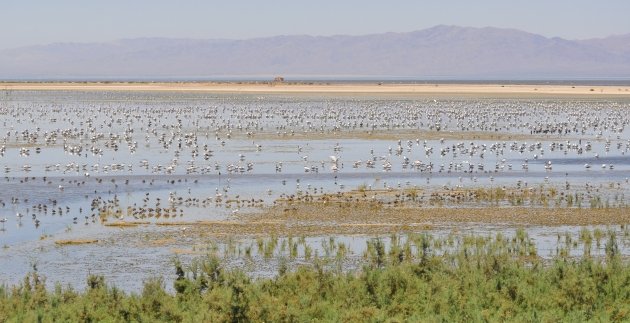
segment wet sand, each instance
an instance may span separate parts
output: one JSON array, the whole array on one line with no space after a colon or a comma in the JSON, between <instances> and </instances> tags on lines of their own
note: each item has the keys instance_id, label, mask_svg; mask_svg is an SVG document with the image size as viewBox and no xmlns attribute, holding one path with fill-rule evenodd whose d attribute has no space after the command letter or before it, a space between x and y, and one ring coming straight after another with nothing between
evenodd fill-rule
<instances>
[{"instance_id":1,"label":"wet sand","mask_svg":"<svg viewBox=\"0 0 630 323\"><path fill-rule=\"evenodd\" d=\"M315 82L309 83L229 82L61 82L5 82L0 84L0 90L50 90L97 91L168 91L222 93L274 93L313 94L322 93L345 94L360 94L435 95L482 95L535 96L539 95L582 96L615 96L630 97L630 86L573 85L491 84L422 84L336 83Z\"/></svg>"},{"instance_id":2,"label":"wet sand","mask_svg":"<svg viewBox=\"0 0 630 323\"><path fill-rule=\"evenodd\" d=\"M330 234L385 234L393 232L410 232L428 230L439 227L462 223L481 225L503 225L516 227L533 225L554 226L614 225L630 223L630 213L627 208L604 208L600 209L582 208L545 208L523 207L486 207L438 208L402 207L382 207L368 203L354 203L331 205L323 205L319 203L298 203L288 207L284 206L271 208L260 214L254 215L242 222L217 224L198 222L199 227L207 226L215 229L222 228L217 232L230 232L233 226L236 232L244 232L265 234L269 232L311 235Z\"/></svg>"}]
</instances>

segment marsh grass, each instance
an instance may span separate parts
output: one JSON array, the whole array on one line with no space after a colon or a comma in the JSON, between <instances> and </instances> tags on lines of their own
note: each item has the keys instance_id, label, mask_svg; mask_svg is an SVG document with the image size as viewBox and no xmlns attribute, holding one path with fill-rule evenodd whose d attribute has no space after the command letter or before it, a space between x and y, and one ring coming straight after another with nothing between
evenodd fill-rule
<instances>
[{"instance_id":1,"label":"marsh grass","mask_svg":"<svg viewBox=\"0 0 630 323\"><path fill-rule=\"evenodd\" d=\"M322 248L327 250L321 256L316 253L308 264L292 267L284 253L291 253L292 246L281 251L283 244L276 238L262 239L261 251L267 254L272 245L279 264L277 276L270 278L252 278L240 269L227 269L222 259L213 253L194 259L187 265L174 259L174 293L167 293L163 279L147 279L142 290L129 294L107 285L103 276L89 276L85 290L79 291L58 285L52 290L45 289L45 279L36 272L30 273L19 285L0 287L0 321L140 321L163 322L328 321L524 321L626 321L630 319L630 263L619 255L620 239L614 231L600 231L606 252L599 258L586 253L579 257L569 256L576 245L589 244L596 235L587 229L581 230L576 239L571 235L558 235L563 242L556 256L546 261L538 257L526 232L520 229L512 237L499 234L491 236L459 235L437 238L424 234L375 238L368 241L361 268L353 271L340 271L334 259L344 258L347 251L344 243L332 238L322 241ZM294 243L302 245L301 237Z\"/></svg>"},{"instance_id":2,"label":"marsh grass","mask_svg":"<svg viewBox=\"0 0 630 323\"><path fill-rule=\"evenodd\" d=\"M140 225L146 225L150 224L150 222L144 221L132 221L134 222L128 221L127 222L121 221L118 221L114 222L106 222L102 225L109 227L122 227L120 228L129 227L136 227Z\"/></svg>"},{"instance_id":3,"label":"marsh grass","mask_svg":"<svg viewBox=\"0 0 630 323\"><path fill-rule=\"evenodd\" d=\"M452 207L460 208L509 207L526 207L556 209L588 207L594 209L627 208L624 194L602 194L597 191L581 191L561 190L551 185L543 185L528 187L504 187L447 188L427 190L416 187L397 189L367 189L365 184L360 184L357 189L352 191L323 194L318 195L306 194L287 196L282 196L273 204L287 206L286 210L293 210L295 205L306 203L319 203L327 205L331 204L348 207L353 207L357 204L368 204L375 210L390 207L420 208L425 207L433 208Z\"/></svg>"},{"instance_id":4,"label":"marsh grass","mask_svg":"<svg viewBox=\"0 0 630 323\"><path fill-rule=\"evenodd\" d=\"M56 239L55 244L60 246L69 245L76 245L91 244L98 243L98 239L70 239L68 240L57 240Z\"/></svg>"}]
</instances>

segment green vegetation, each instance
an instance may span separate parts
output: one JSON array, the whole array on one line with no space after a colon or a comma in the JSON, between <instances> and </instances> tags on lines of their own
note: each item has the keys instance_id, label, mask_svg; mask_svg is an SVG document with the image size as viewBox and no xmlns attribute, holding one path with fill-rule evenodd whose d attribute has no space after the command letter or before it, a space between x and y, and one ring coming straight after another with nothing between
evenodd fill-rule
<instances>
[{"instance_id":1,"label":"green vegetation","mask_svg":"<svg viewBox=\"0 0 630 323\"><path fill-rule=\"evenodd\" d=\"M320 257L316 252L311 263L291 269L284 258L279 259L278 274L275 278L252 278L241 270L224 268L222 259L216 253L194 260L187 266L175 260L174 292L167 292L161 279L146 280L140 294L127 294L114 287L107 286L102 276L90 276L85 291L59 286L46 291L44 278L32 272L17 286L0 288L0 322L71 321L83 322L110 321L238 322L247 321L347 321L351 322L410 321L510 321L526 322L551 321L630 321L630 263L620 256L618 243L626 241L613 232L581 230L576 236L558 234L558 249L553 259L542 259L525 231L520 228L512 238L499 234L490 237L465 235L436 238L423 234L370 240L362 259L362 270L348 272L338 265L338 260L348 255L347 246L331 238L324 243L325 253ZM277 237L265 241L261 239L256 243L262 256L273 257L277 248L295 258L297 242L292 239L279 243ZM254 250L248 245L249 257Z\"/></svg>"}]
</instances>

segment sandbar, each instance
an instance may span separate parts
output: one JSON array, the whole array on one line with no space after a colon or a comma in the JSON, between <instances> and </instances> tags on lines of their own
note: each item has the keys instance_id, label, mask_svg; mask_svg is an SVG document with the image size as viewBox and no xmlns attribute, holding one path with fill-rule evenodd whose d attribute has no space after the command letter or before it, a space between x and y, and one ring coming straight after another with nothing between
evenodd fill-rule
<instances>
[{"instance_id":1,"label":"sandbar","mask_svg":"<svg viewBox=\"0 0 630 323\"><path fill-rule=\"evenodd\" d=\"M583 85L542 84L538 85L530 84L453 84L449 83L423 84L415 84L364 82L356 83L297 82L159 82L0 82L0 90L40 90L69 91L167 91L190 92L225 93L262 94L268 93L291 94L315 94L319 93L340 94L393 94L416 95L485 95L526 96L534 95L550 96L574 96L599 97L603 96L630 97L630 86L624 85L615 86L611 85Z\"/></svg>"}]
</instances>

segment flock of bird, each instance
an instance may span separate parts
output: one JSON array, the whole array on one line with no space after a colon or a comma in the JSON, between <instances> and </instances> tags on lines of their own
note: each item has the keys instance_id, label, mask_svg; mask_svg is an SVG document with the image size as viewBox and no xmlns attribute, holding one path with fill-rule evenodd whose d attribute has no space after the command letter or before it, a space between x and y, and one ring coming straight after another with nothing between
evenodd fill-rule
<instances>
[{"instance_id":1,"label":"flock of bird","mask_svg":"<svg viewBox=\"0 0 630 323\"><path fill-rule=\"evenodd\" d=\"M248 96L95 92L6 92L0 101L0 164L5 176L0 201L0 229L5 233L11 221L21 228L29 218L37 230L51 216L71 224L91 224L107 219L185 218L191 208L203 209L202 214L225 208L233 215L240 209L266 205L275 198L301 192L316 194L354 189L353 183L373 182L378 177L384 188L394 189L403 186L426 186L430 180L444 178L447 184L459 185L468 178L477 185L486 185L504 174L515 184L531 178L554 182L554 174L562 174L556 184L564 186L578 172L588 182L597 182L602 174L625 189L630 168L630 130L630 102L604 100L552 100L464 99L460 100L280 97Z\"/></svg>"}]
</instances>

